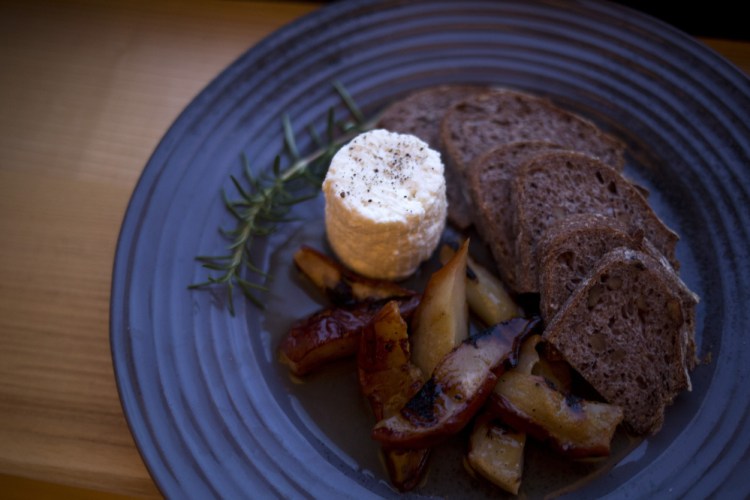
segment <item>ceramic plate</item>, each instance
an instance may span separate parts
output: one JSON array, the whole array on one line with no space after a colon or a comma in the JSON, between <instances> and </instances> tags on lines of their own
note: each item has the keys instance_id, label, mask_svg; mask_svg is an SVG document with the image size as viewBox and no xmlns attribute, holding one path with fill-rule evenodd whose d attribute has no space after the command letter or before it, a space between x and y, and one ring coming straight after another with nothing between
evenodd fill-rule
<instances>
[{"instance_id":1,"label":"ceramic plate","mask_svg":"<svg viewBox=\"0 0 750 500\"><path fill-rule=\"evenodd\" d=\"M290 115L302 150L312 147L304 125L323 125L329 106L346 116L331 83L339 80L369 115L410 90L440 83L461 82L500 85L538 93L594 121L629 144L626 173L651 190L650 201L659 215L682 236L677 249L685 282L700 295L697 337L701 353L711 358L693 373L693 392L682 395L668 411L664 429L576 491L577 497L699 497L750 494L750 430L748 423L750 356L747 337L750 272L750 81L733 66L686 35L649 17L613 4L595 2L527 1L352 1L330 5L274 33L228 67L187 107L156 148L135 190L122 227L114 269L111 309L111 345L122 406L144 461L161 491L168 497L380 497L393 495L368 435L372 416L359 396L352 364L340 363L300 384L292 381L276 360L276 347L291 322L317 309L323 303L292 268L291 255L303 243L325 247L321 199L296 207L298 219L257 245L254 258L273 275L263 310L238 300L236 317L229 314L222 291L193 291L187 285L207 278L194 257L221 253L227 243L216 229L232 225L220 197L222 189L233 195L230 175L240 175L244 154L255 172L267 170L282 147L282 115ZM435 458L427 484L413 495L479 497L494 493L471 479L448 444ZM542 481L552 471L528 473L526 482L534 496L562 486L569 479Z\"/></svg>"}]
</instances>

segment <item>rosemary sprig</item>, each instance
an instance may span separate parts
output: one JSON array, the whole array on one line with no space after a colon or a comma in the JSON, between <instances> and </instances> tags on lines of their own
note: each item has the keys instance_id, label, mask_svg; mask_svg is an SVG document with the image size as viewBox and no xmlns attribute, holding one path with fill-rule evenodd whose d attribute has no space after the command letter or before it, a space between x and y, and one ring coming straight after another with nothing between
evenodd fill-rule
<instances>
[{"instance_id":1,"label":"rosemary sprig","mask_svg":"<svg viewBox=\"0 0 750 500\"><path fill-rule=\"evenodd\" d=\"M245 277L247 271L267 280L270 276L252 262L253 243L259 238L266 237L275 231L279 224L288 221L288 213L294 205L317 196L331 160L340 147L356 135L372 127L374 120L368 121L348 92L340 83L334 82L334 87L350 115L350 120L337 123L332 106L328 111L325 138L321 137L312 125L307 128L317 149L305 156L300 153L290 118L286 114L282 120L284 149L291 163L282 169L282 153L276 156L270 173L253 174L247 157L243 154L243 179L229 176L240 198L232 201L222 189L222 197L226 208L236 220L235 227L230 230L220 229L221 234L230 241L226 254L217 256L199 256L195 259L211 273L205 281L189 285L190 290L216 286L226 286L230 314L235 315L234 302L235 288L239 289L244 296L258 307L263 308L263 303L259 295L268 288Z\"/></svg>"}]
</instances>

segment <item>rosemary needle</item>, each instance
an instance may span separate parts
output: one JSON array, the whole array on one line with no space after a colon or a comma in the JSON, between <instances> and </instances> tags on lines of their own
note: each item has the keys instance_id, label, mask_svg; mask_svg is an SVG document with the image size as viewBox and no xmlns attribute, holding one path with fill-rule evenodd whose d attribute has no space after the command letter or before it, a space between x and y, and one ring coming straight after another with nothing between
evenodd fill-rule
<instances>
[{"instance_id":1,"label":"rosemary needle","mask_svg":"<svg viewBox=\"0 0 750 500\"><path fill-rule=\"evenodd\" d=\"M286 222L288 213L295 204L314 198L318 193L331 159L338 149L356 135L371 128L375 121L368 121L343 85L335 81L334 87L352 119L340 124L335 119L333 107L328 110L325 138L321 138L313 126L307 127L317 149L305 155L300 154L290 118L285 114L282 120L284 149L292 163L282 169L282 155L277 155L269 173L253 175L247 156L242 156L244 167L242 180L232 175L230 179L240 198L231 201L222 190L223 203L236 222L232 230L219 229L221 233L230 243L224 255L195 257L203 268L209 271L209 275L205 281L189 285L190 290L223 285L226 289L229 312L235 316L234 299L236 287L250 302L263 309L263 303L260 294L268 289L264 286L245 277L248 272L267 280L268 274L252 262L252 255L255 241L274 232L279 224Z\"/></svg>"}]
</instances>

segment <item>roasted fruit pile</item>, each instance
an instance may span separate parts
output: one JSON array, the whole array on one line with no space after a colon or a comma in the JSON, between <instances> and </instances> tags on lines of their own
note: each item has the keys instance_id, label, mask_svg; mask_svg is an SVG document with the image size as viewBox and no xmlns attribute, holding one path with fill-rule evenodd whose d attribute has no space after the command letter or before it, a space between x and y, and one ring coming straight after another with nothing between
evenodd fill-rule
<instances>
[{"instance_id":1,"label":"roasted fruit pile","mask_svg":"<svg viewBox=\"0 0 750 500\"><path fill-rule=\"evenodd\" d=\"M295 265L329 298L331 305L294 324L279 346L279 358L295 376L304 376L344 357L356 357L360 389L371 405L375 421L371 437L380 444L392 484L403 492L419 487L432 449L448 438L465 430L469 433L466 462L472 471L510 493L518 493L523 471L524 448L527 437L547 444L552 452L576 459L608 456L613 436L623 417L621 408L574 394L574 373L541 339L542 322L536 317L526 318L495 276L470 258L468 239L456 250L444 245L440 253L443 266L431 276L422 294L391 282L364 278L353 273L329 257L307 246L295 253ZM470 336L469 319L485 326L479 333Z\"/></svg>"}]
</instances>

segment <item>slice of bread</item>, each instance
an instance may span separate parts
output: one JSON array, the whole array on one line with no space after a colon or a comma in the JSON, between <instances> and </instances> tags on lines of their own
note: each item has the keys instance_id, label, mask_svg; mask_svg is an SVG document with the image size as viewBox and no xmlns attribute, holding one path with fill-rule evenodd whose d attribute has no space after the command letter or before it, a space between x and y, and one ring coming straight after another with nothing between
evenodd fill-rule
<instances>
[{"instance_id":1,"label":"slice of bread","mask_svg":"<svg viewBox=\"0 0 750 500\"><path fill-rule=\"evenodd\" d=\"M440 134L445 167L458 173L460 182L467 182L463 178L475 159L491 149L504 144L522 141L544 141L556 143L565 148L584 152L599 158L619 170L624 166L624 144L614 137L604 133L591 122L554 104L548 99L509 89L493 89L483 92L472 94L465 99L452 105L443 115ZM471 202L467 187L463 185L462 190L464 197L463 203L471 209Z\"/></svg>"},{"instance_id":2,"label":"slice of bread","mask_svg":"<svg viewBox=\"0 0 750 500\"><path fill-rule=\"evenodd\" d=\"M544 321L548 324L577 287L588 279L600 258L609 251L619 247L638 249L641 245L642 235L640 230L636 236L629 232L627 225L615 219L599 214L584 213L566 217L548 229L538 244L538 269L540 300L540 313Z\"/></svg>"},{"instance_id":3,"label":"slice of bread","mask_svg":"<svg viewBox=\"0 0 750 500\"><path fill-rule=\"evenodd\" d=\"M695 309L699 299L679 277L665 258L643 234L642 229L630 233L627 227L618 220L596 214L578 214L567 218L549 229L538 245L539 261L540 312L546 324L550 322L577 287L586 281L596 267L599 260L609 251L622 247L640 251L651 257L662 266L654 270L662 273L664 282L668 284L675 295L680 297L682 311L685 321L686 362L690 370L694 369L697 362L695 338Z\"/></svg>"},{"instance_id":4,"label":"slice of bread","mask_svg":"<svg viewBox=\"0 0 750 500\"><path fill-rule=\"evenodd\" d=\"M426 88L415 91L391 103L382 113L375 128L383 128L395 132L415 135L427 143L432 148L438 150L440 146L440 125L443 115L450 106L470 95L486 90L487 87L475 85L453 84L446 84Z\"/></svg>"},{"instance_id":5,"label":"slice of bread","mask_svg":"<svg viewBox=\"0 0 750 500\"><path fill-rule=\"evenodd\" d=\"M447 84L427 88L416 91L390 104L383 112L378 122L377 127L400 133L415 135L430 145L431 148L440 151L442 146L440 139L440 124L445 111L452 105L470 95L487 90L487 87L475 85ZM448 202L448 218L455 225L462 228L468 227L471 223L469 208L464 202L463 194L461 190L462 181L457 173L447 164L445 169L446 183L446 194Z\"/></svg>"},{"instance_id":6,"label":"slice of bread","mask_svg":"<svg viewBox=\"0 0 750 500\"><path fill-rule=\"evenodd\" d=\"M442 143L450 160L455 163L458 171L464 172L475 158L493 147L512 142L538 140L553 142L569 149L588 153L620 170L624 163L624 144L614 137L604 133L595 125L576 114L564 110L545 98L509 89L492 89L485 92L472 94L465 99L454 104L445 112L441 125Z\"/></svg>"},{"instance_id":7,"label":"slice of bread","mask_svg":"<svg viewBox=\"0 0 750 500\"><path fill-rule=\"evenodd\" d=\"M658 218L638 189L618 172L599 160L583 154L565 151L548 153L534 158L520 168L514 179L511 191L512 201L515 207L513 226L516 237L515 244L517 293L538 293L537 245L547 230L569 216L576 214L599 214L617 219L627 226L629 231L642 230L644 234L677 270L679 265L674 252L679 237Z\"/></svg>"},{"instance_id":8,"label":"slice of bread","mask_svg":"<svg viewBox=\"0 0 750 500\"><path fill-rule=\"evenodd\" d=\"M522 141L502 145L489 151L475 160L466 173L466 178L473 209L472 220L477 231L491 251L499 272L504 282L512 289L516 289L514 251L511 214L515 210L511 203L510 186L518 168L536 155L562 149L559 145L543 141Z\"/></svg>"},{"instance_id":9,"label":"slice of bread","mask_svg":"<svg viewBox=\"0 0 750 500\"><path fill-rule=\"evenodd\" d=\"M589 279L578 287L545 330L544 337L563 358L609 403L621 406L624 411L625 421L633 431L639 434L653 434L662 427L665 409L681 391L690 389L685 337L686 320L681 307L681 298L665 278L662 265L656 260L643 252L619 247L602 257Z\"/></svg>"}]
</instances>

